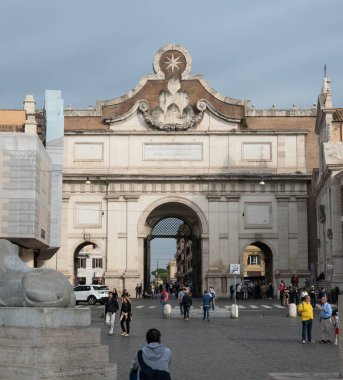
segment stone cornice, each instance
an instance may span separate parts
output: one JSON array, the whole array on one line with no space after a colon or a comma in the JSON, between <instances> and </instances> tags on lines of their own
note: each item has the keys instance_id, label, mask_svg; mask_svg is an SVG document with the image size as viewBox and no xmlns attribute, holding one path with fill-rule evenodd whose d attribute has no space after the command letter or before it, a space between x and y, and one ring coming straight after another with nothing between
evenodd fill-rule
<instances>
[{"instance_id":1,"label":"stone cornice","mask_svg":"<svg viewBox=\"0 0 343 380\"><path fill-rule=\"evenodd\" d=\"M110 200L108 201L115 200L116 200L120 198L120 194L116 193L110 193L104 197L106 198L104 199Z\"/></svg>"},{"instance_id":2,"label":"stone cornice","mask_svg":"<svg viewBox=\"0 0 343 380\"><path fill-rule=\"evenodd\" d=\"M283 182L309 182L311 179L311 174L305 174L301 173L297 174L271 174L267 175L260 173L237 173L217 174L189 175L185 174L179 175L169 175L163 174L159 175L151 174L139 175L131 174L133 175L115 174L103 174L95 172L91 173L87 172L87 174L78 172L72 173L66 171L71 169L66 169L63 178L64 182L70 181L71 182L79 182L83 183L87 175L94 177L94 181L101 183L101 182L118 181L128 181L151 182L149 181L166 182L170 181L173 182L177 181L188 182L217 182L226 181L233 182L237 181L250 182L252 181L258 183L263 175L264 180L270 183ZM84 168L84 170L88 170L88 168Z\"/></svg>"},{"instance_id":3,"label":"stone cornice","mask_svg":"<svg viewBox=\"0 0 343 380\"><path fill-rule=\"evenodd\" d=\"M231 193L227 193L226 192L225 197L227 200L228 201L236 202L239 201L239 200L241 196L240 194Z\"/></svg>"},{"instance_id":4,"label":"stone cornice","mask_svg":"<svg viewBox=\"0 0 343 380\"><path fill-rule=\"evenodd\" d=\"M278 129L277 131L269 130L264 130L254 129L248 128L250 129L242 129L238 130L234 129L222 131L206 131L204 134L204 131L191 130L167 132L170 136L182 134L183 137L188 135L195 136L228 135L259 135L263 136L294 135L308 135L308 130L286 130ZM145 131L100 131L90 131L86 130L82 131L65 131L64 135L67 136L83 135L102 136L118 135L125 136L131 136L133 135L138 136L142 136L161 135L165 136L166 132L165 131L148 129ZM228 122L232 123L240 121L238 119L226 118ZM125 116L121 116L116 119L109 119L106 121L110 123L114 120L120 120Z\"/></svg>"},{"instance_id":5,"label":"stone cornice","mask_svg":"<svg viewBox=\"0 0 343 380\"><path fill-rule=\"evenodd\" d=\"M207 193L206 196L207 199L211 202L220 200L222 196L222 194L211 193Z\"/></svg>"},{"instance_id":6,"label":"stone cornice","mask_svg":"<svg viewBox=\"0 0 343 380\"><path fill-rule=\"evenodd\" d=\"M129 201L134 202L139 200L140 196L140 194L130 193L128 193L123 195L125 200Z\"/></svg>"},{"instance_id":7,"label":"stone cornice","mask_svg":"<svg viewBox=\"0 0 343 380\"><path fill-rule=\"evenodd\" d=\"M246 108L245 112L245 116L252 117L315 117L316 115L316 108L306 109L299 108L283 109L269 108L271 109L262 109Z\"/></svg>"}]
</instances>

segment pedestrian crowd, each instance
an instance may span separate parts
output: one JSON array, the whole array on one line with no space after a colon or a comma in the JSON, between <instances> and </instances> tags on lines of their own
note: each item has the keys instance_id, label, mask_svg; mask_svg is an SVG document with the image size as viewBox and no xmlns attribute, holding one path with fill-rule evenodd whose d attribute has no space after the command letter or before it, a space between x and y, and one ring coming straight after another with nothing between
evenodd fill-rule
<instances>
[{"instance_id":1,"label":"pedestrian crowd","mask_svg":"<svg viewBox=\"0 0 343 380\"><path fill-rule=\"evenodd\" d=\"M300 289L296 283L291 283L288 287L282 280L278 288L281 305L286 306L292 303L297 304L297 313L301 316L302 326L301 335L303 344L316 342L312 339L312 328L314 317L314 310L320 301L320 313L319 320L321 328L321 344L339 343L339 319L338 310L328 302L328 296L325 286L318 291L312 286L306 286ZM161 332L154 328L145 333L147 344L135 354L131 365L130 380L143 379L171 379L170 374L171 351L161 343ZM188 283L182 284L176 283L158 286L152 285L149 291L144 291L141 283L136 288L136 298L144 298L144 293L149 294L153 298L158 298L163 316L169 316L171 307L169 303L170 295L174 295L180 309L180 316L188 322L191 307L193 303L192 298L192 288ZM116 317L116 313L120 310L120 326L122 331L121 336L129 337L130 331L130 323L132 319L132 313L130 295L125 288L119 298L118 291L114 289L109 293L109 297L105 305L105 320L110 329L108 335L113 335ZM239 300L274 298L274 289L271 283L267 284L262 282L248 283L239 283L230 287L231 299L235 295ZM216 290L211 286L202 293L203 320L210 321L210 311L215 309Z\"/></svg>"},{"instance_id":2,"label":"pedestrian crowd","mask_svg":"<svg viewBox=\"0 0 343 380\"><path fill-rule=\"evenodd\" d=\"M288 287L282 280L279 285L280 302L282 306L287 306L292 303L299 305L303 300L306 295L309 295L311 304L314 309L319 301L323 296L330 297L325 287L322 287L319 291L315 289L315 285L309 286L305 286L300 289L297 283L291 283Z\"/></svg>"},{"instance_id":3,"label":"pedestrian crowd","mask_svg":"<svg viewBox=\"0 0 343 380\"><path fill-rule=\"evenodd\" d=\"M235 298L238 300L265 299L272 299L274 296L274 287L272 282L267 283L264 281L256 281L252 282L248 281L246 282L239 282L235 284L230 285L230 296L231 300Z\"/></svg>"},{"instance_id":4,"label":"pedestrian crowd","mask_svg":"<svg viewBox=\"0 0 343 380\"><path fill-rule=\"evenodd\" d=\"M120 320L120 324L122 331L122 336L129 336L130 332L130 323L132 319L131 303L130 299L130 295L126 289L124 289L120 297L121 299L121 307L119 306L118 297L118 293L116 289L112 289L114 290L109 292L109 297L105 304L105 319L106 323L110 328L108 335L112 336L114 332L114 328L116 317L116 312L120 309L120 314L119 316Z\"/></svg>"}]
</instances>

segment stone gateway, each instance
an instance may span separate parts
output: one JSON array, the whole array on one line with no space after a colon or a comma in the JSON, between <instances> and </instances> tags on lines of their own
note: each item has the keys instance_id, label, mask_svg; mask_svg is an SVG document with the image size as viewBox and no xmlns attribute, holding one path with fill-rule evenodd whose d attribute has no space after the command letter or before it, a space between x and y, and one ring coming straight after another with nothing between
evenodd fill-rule
<instances>
[{"instance_id":1,"label":"stone gateway","mask_svg":"<svg viewBox=\"0 0 343 380\"><path fill-rule=\"evenodd\" d=\"M57 254L46 264L61 271L74 283L105 283L111 288L128 289L132 295L138 282L147 286L150 280L150 241L167 233L176 240L175 255L178 280L191 282L197 296L210 285L215 287L218 296L227 296L233 277L229 269L232 263L241 264L241 276L251 280L260 279L277 284L281 279L288 282L296 274L302 281L309 277L309 260L316 244L307 238L312 227L308 225L310 211L308 193L312 169L318 165L314 109L257 110L247 101L223 96L211 88L202 76L192 75L192 60L187 50L179 45L167 45L158 50L153 61L154 74L144 76L135 89L120 98L97 101L96 107L83 110L68 108L64 111L65 130L62 223L62 245ZM164 231L155 232L163 223L168 224Z\"/></svg>"}]
</instances>

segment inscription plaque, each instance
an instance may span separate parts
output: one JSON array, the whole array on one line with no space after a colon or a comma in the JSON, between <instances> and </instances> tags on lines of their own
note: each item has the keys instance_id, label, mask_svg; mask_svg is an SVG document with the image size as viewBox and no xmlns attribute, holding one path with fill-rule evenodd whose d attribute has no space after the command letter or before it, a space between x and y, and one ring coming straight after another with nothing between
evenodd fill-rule
<instances>
[{"instance_id":1,"label":"inscription plaque","mask_svg":"<svg viewBox=\"0 0 343 380\"><path fill-rule=\"evenodd\" d=\"M202 154L203 148L202 144L182 144L169 143L165 144L144 144L144 160L187 160L198 161L202 160Z\"/></svg>"},{"instance_id":2,"label":"inscription plaque","mask_svg":"<svg viewBox=\"0 0 343 380\"><path fill-rule=\"evenodd\" d=\"M242 146L242 160L247 161L269 161L272 159L271 150L271 143L243 143Z\"/></svg>"}]
</instances>

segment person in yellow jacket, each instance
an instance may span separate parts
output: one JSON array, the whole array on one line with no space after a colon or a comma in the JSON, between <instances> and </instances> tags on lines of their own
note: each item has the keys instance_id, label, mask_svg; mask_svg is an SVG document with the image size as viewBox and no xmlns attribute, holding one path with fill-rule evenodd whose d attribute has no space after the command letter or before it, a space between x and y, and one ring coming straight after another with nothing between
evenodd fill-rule
<instances>
[{"instance_id":1,"label":"person in yellow jacket","mask_svg":"<svg viewBox=\"0 0 343 380\"><path fill-rule=\"evenodd\" d=\"M311 335L313 316L313 308L311 304L311 300L309 295L305 295L303 302L300 303L298 307L298 312L301 316L302 320L302 343L305 344L306 342L306 334L308 343L315 343L312 339Z\"/></svg>"}]
</instances>

